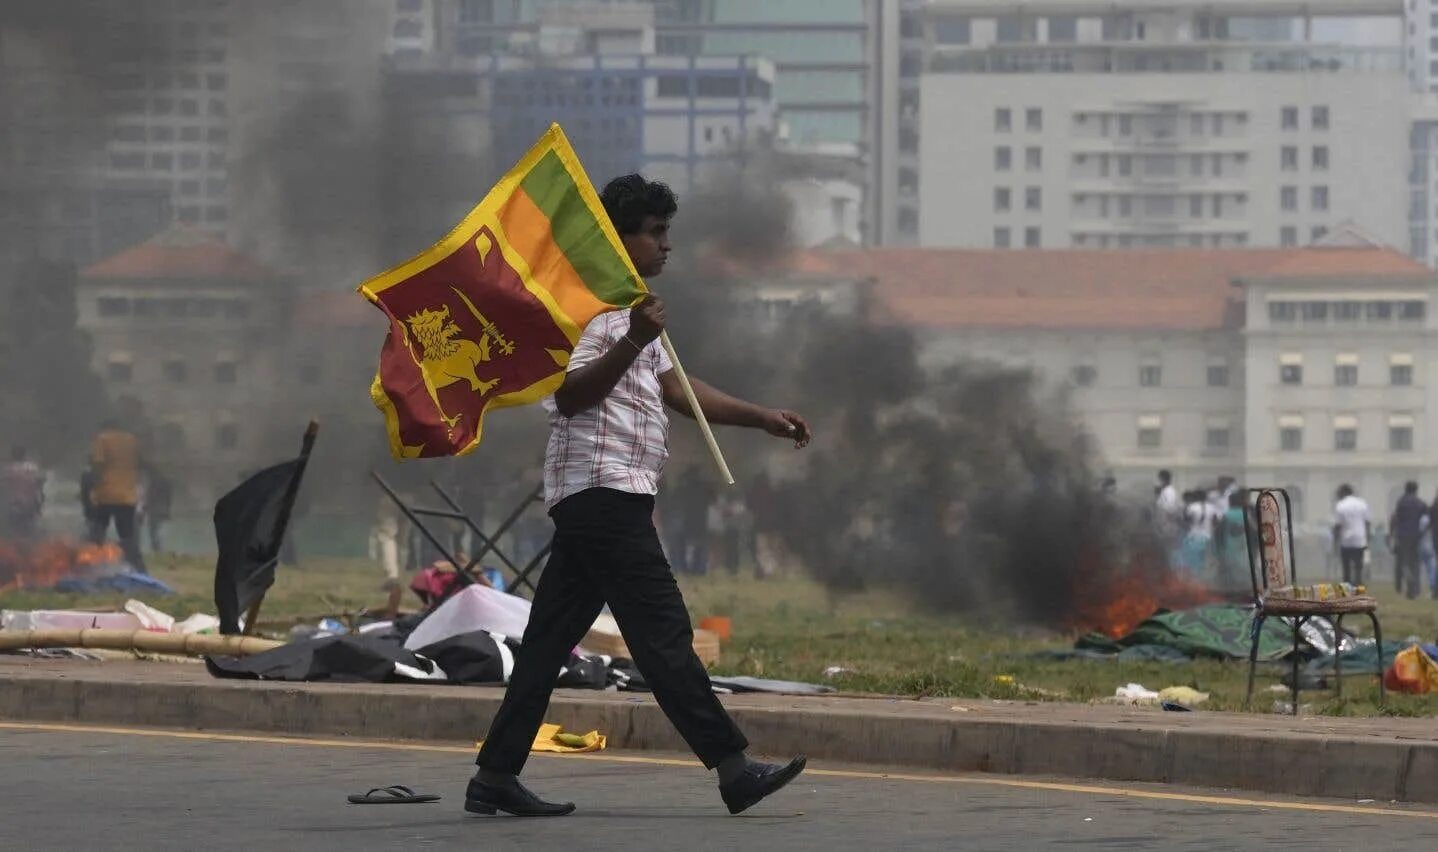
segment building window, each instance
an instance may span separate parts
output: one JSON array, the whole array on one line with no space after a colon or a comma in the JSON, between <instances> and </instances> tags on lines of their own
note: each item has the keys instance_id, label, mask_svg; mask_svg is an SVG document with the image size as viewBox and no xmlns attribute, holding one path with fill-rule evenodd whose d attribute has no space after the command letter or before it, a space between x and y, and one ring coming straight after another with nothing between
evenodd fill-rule
<instances>
[{"instance_id":1,"label":"building window","mask_svg":"<svg viewBox=\"0 0 1438 852\"><path fill-rule=\"evenodd\" d=\"M1139 384L1143 387L1159 387L1162 383L1162 369L1160 364L1142 364L1139 369Z\"/></svg>"},{"instance_id":2,"label":"building window","mask_svg":"<svg viewBox=\"0 0 1438 852\"><path fill-rule=\"evenodd\" d=\"M1361 317L1362 311L1362 305L1358 302L1345 301L1334 303L1334 316L1336 320L1347 322L1355 322Z\"/></svg>"},{"instance_id":3,"label":"building window","mask_svg":"<svg viewBox=\"0 0 1438 852\"><path fill-rule=\"evenodd\" d=\"M1122 136L1132 136L1133 128L1132 116L1126 115L1119 116L1119 134Z\"/></svg>"},{"instance_id":4,"label":"building window","mask_svg":"<svg viewBox=\"0 0 1438 852\"><path fill-rule=\"evenodd\" d=\"M1298 206L1298 191L1297 187L1291 186L1283 186L1280 191L1280 205L1282 210L1287 211L1296 211Z\"/></svg>"},{"instance_id":5,"label":"building window","mask_svg":"<svg viewBox=\"0 0 1438 852\"><path fill-rule=\"evenodd\" d=\"M1087 364L1074 366L1071 370L1071 381L1075 386L1084 387L1092 386L1096 382L1097 374L1097 370L1095 366Z\"/></svg>"},{"instance_id":6,"label":"building window","mask_svg":"<svg viewBox=\"0 0 1438 852\"><path fill-rule=\"evenodd\" d=\"M1038 108L1028 108L1025 113L1026 125L1026 130L1032 132L1038 132L1042 130L1042 111Z\"/></svg>"},{"instance_id":7,"label":"building window","mask_svg":"<svg viewBox=\"0 0 1438 852\"><path fill-rule=\"evenodd\" d=\"M111 317L124 316L130 313L130 300L122 297L100 297L97 302L98 313L102 317Z\"/></svg>"},{"instance_id":8,"label":"building window","mask_svg":"<svg viewBox=\"0 0 1438 852\"><path fill-rule=\"evenodd\" d=\"M1280 354L1280 383L1287 385L1301 385L1303 380L1303 364L1301 355L1294 353Z\"/></svg>"},{"instance_id":9,"label":"building window","mask_svg":"<svg viewBox=\"0 0 1438 852\"><path fill-rule=\"evenodd\" d=\"M133 377L132 363L127 359L112 359L107 364L106 379L112 383L128 383L132 381Z\"/></svg>"},{"instance_id":10,"label":"building window","mask_svg":"<svg viewBox=\"0 0 1438 852\"><path fill-rule=\"evenodd\" d=\"M1007 108L996 108L994 115L994 128L995 132L1002 132L1006 133L1011 131L1012 123L1012 117L1011 110Z\"/></svg>"},{"instance_id":11,"label":"building window","mask_svg":"<svg viewBox=\"0 0 1438 852\"><path fill-rule=\"evenodd\" d=\"M1412 355L1394 355L1390 360L1390 384L1394 386L1409 386L1413 384L1413 372Z\"/></svg>"},{"instance_id":12,"label":"building window","mask_svg":"<svg viewBox=\"0 0 1438 852\"><path fill-rule=\"evenodd\" d=\"M1297 146L1283 146L1281 150L1281 171L1297 171L1299 155Z\"/></svg>"},{"instance_id":13,"label":"building window","mask_svg":"<svg viewBox=\"0 0 1438 852\"><path fill-rule=\"evenodd\" d=\"M1366 308L1365 312L1368 320L1375 321L1386 321L1392 319L1392 313L1393 303L1384 301L1372 301L1366 303Z\"/></svg>"},{"instance_id":14,"label":"building window","mask_svg":"<svg viewBox=\"0 0 1438 852\"><path fill-rule=\"evenodd\" d=\"M182 360L169 360L164 363L163 368L164 378L168 381L174 383L184 383L187 379L187 364Z\"/></svg>"},{"instance_id":15,"label":"building window","mask_svg":"<svg viewBox=\"0 0 1438 852\"><path fill-rule=\"evenodd\" d=\"M1041 230L1037 227L1027 227L1025 230L1025 248L1039 248L1041 245Z\"/></svg>"},{"instance_id":16,"label":"building window","mask_svg":"<svg viewBox=\"0 0 1438 852\"><path fill-rule=\"evenodd\" d=\"M1189 198L1189 214L1191 218L1201 218L1203 215L1203 196L1195 194Z\"/></svg>"},{"instance_id":17,"label":"building window","mask_svg":"<svg viewBox=\"0 0 1438 852\"><path fill-rule=\"evenodd\" d=\"M1410 417L1406 422L1395 418L1391 418L1389 428L1389 450L1394 451L1405 452L1413 450L1413 428Z\"/></svg>"},{"instance_id":18,"label":"building window","mask_svg":"<svg viewBox=\"0 0 1438 852\"><path fill-rule=\"evenodd\" d=\"M1334 385L1342 387L1350 387L1358 385L1358 365L1355 363L1340 363L1335 365L1334 380Z\"/></svg>"},{"instance_id":19,"label":"building window","mask_svg":"<svg viewBox=\"0 0 1438 852\"><path fill-rule=\"evenodd\" d=\"M1293 226L1285 226L1280 229L1280 245L1283 247L1293 247L1297 245L1297 228Z\"/></svg>"},{"instance_id":20,"label":"building window","mask_svg":"<svg viewBox=\"0 0 1438 852\"><path fill-rule=\"evenodd\" d=\"M1132 200L1131 196L1124 195L1119 197L1118 202L1118 208L1119 216L1123 218L1128 218L1132 216Z\"/></svg>"},{"instance_id":21,"label":"building window","mask_svg":"<svg viewBox=\"0 0 1438 852\"><path fill-rule=\"evenodd\" d=\"M1230 447L1230 427L1226 425L1215 425L1211 424L1206 427L1205 440L1206 449L1215 450L1224 450Z\"/></svg>"},{"instance_id":22,"label":"building window","mask_svg":"<svg viewBox=\"0 0 1438 852\"><path fill-rule=\"evenodd\" d=\"M1120 176L1127 177L1132 175L1133 167L1132 156L1125 154L1118 157L1118 170Z\"/></svg>"},{"instance_id":23,"label":"building window","mask_svg":"<svg viewBox=\"0 0 1438 852\"><path fill-rule=\"evenodd\" d=\"M995 248L1009 248L1011 243L1010 229L1007 227L996 227L993 234L994 244Z\"/></svg>"},{"instance_id":24,"label":"building window","mask_svg":"<svg viewBox=\"0 0 1438 852\"><path fill-rule=\"evenodd\" d=\"M1334 450L1340 452L1351 452L1357 450L1357 425L1356 418L1349 416L1334 417Z\"/></svg>"},{"instance_id":25,"label":"building window","mask_svg":"<svg viewBox=\"0 0 1438 852\"><path fill-rule=\"evenodd\" d=\"M1302 319L1307 322L1323 322L1327 320L1329 303L1320 301L1304 301L1300 306Z\"/></svg>"},{"instance_id":26,"label":"building window","mask_svg":"<svg viewBox=\"0 0 1438 852\"><path fill-rule=\"evenodd\" d=\"M1210 363L1207 368L1207 384L1211 387L1225 387L1229 385L1230 381L1230 369L1228 363Z\"/></svg>"},{"instance_id":27,"label":"building window","mask_svg":"<svg viewBox=\"0 0 1438 852\"><path fill-rule=\"evenodd\" d=\"M1271 322L1291 322L1297 319L1297 302L1271 302L1269 305L1269 317Z\"/></svg>"},{"instance_id":28,"label":"building window","mask_svg":"<svg viewBox=\"0 0 1438 852\"><path fill-rule=\"evenodd\" d=\"M1422 320L1426 312L1426 304L1421 301L1403 301L1396 304L1400 320Z\"/></svg>"},{"instance_id":29,"label":"building window","mask_svg":"<svg viewBox=\"0 0 1438 852\"><path fill-rule=\"evenodd\" d=\"M1153 449L1161 447L1162 443L1162 419L1158 416L1144 416L1137 419L1137 444L1140 448Z\"/></svg>"},{"instance_id":30,"label":"building window","mask_svg":"<svg viewBox=\"0 0 1438 852\"><path fill-rule=\"evenodd\" d=\"M1011 208L1011 190L1006 187L999 187L994 189L994 199L993 203L995 212L1008 212Z\"/></svg>"},{"instance_id":31,"label":"building window","mask_svg":"<svg viewBox=\"0 0 1438 852\"><path fill-rule=\"evenodd\" d=\"M1281 126L1283 130L1296 130L1298 127L1298 120L1299 112L1297 107L1293 106L1287 106L1282 108L1281 113Z\"/></svg>"},{"instance_id":32,"label":"building window","mask_svg":"<svg viewBox=\"0 0 1438 852\"><path fill-rule=\"evenodd\" d=\"M1285 452L1296 452L1302 450L1302 437L1303 431L1301 425L1285 425L1280 427L1279 439L1280 449Z\"/></svg>"},{"instance_id":33,"label":"building window","mask_svg":"<svg viewBox=\"0 0 1438 852\"><path fill-rule=\"evenodd\" d=\"M1329 169L1329 149L1325 146L1315 146L1312 150L1312 169L1321 171Z\"/></svg>"},{"instance_id":34,"label":"building window","mask_svg":"<svg viewBox=\"0 0 1438 852\"><path fill-rule=\"evenodd\" d=\"M1312 107L1311 118L1311 125L1313 130L1328 130L1330 123L1329 107L1321 105Z\"/></svg>"},{"instance_id":35,"label":"building window","mask_svg":"<svg viewBox=\"0 0 1438 852\"><path fill-rule=\"evenodd\" d=\"M1037 147L1027 147L1025 153L1025 161L1026 169L1030 172L1037 172L1042 170L1042 149Z\"/></svg>"},{"instance_id":36,"label":"building window","mask_svg":"<svg viewBox=\"0 0 1438 852\"><path fill-rule=\"evenodd\" d=\"M215 440L217 449L222 450L234 450L238 445L238 430L236 425L232 423L222 423L216 427L216 436Z\"/></svg>"},{"instance_id":37,"label":"building window","mask_svg":"<svg viewBox=\"0 0 1438 852\"><path fill-rule=\"evenodd\" d=\"M214 381L219 384L234 384L237 380L237 364L232 361L221 361L214 364Z\"/></svg>"},{"instance_id":38,"label":"building window","mask_svg":"<svg viewBox=\"0 0 1438 852\"><path fill-rule=\"evenodd\" d=\"M1037 187L1027 187L1025 190L1025 209L1029 211L1040 211L1042 208L1042 199L1041 188Z\"/></svg>"},{"instance_id":39,"label":"building window","mask_svg":"<svg viewBox=\"0 0 1438 852\"><path fill-rule=\"evenodd\" d=\"M1010 171L1012 160L1012 152L1010 147L1003 146L994 148L995 158L995 169L998 171Z\"/></svg>"},{"instance_id":40,"label":"building window","mask_svg":"<svg viewBox=\"0 0 1438 852\"><path fill-rule=\"evenodd\" d=\"M1329 208L1329 191L1327 186L1315 186L1311 188L1311 208L1316 211L1327 211Z\"/></svg>"}]
</instances>

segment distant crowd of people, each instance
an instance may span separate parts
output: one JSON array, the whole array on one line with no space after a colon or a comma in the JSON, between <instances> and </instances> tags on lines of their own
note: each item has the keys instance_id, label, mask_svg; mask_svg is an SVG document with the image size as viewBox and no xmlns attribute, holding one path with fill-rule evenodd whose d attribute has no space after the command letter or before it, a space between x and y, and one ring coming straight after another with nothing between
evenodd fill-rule
<instances>
[{"instance_id":1,"label":"distant crowd of people","mask_svg":"<svg viewBox=\"0 0 1438 852\"><path fill-rule=\"evenodd\" d=\"M1154 491L1154 529L1169 550L1171 567L1195 577L1214 572L1214 586L1231 589L1241 587L1249 575L1250 543L1245 530L1246 492L1232 477L1222 476L1212 487L1178 491L1170 471L1161 470ZM1369 504L1346 482L1336 490L1331 525L1331 553L1337 555L1343 581L1357 586L1365 584L1375 552L1374 542L1382 541L1393 561L1395 590L1411 599L1420 596L1425 579L1431 596L1438 600L1438 494L1430 505L1419 496L1419 483L1409 480L1389 515L1386 529L1376 533Z\"/></svg>"},{"instance_id":2,"label":"distant crowd of people","mask_svg":"<svg viewBox=\"0 0 1438 852\"><path fill-rule=\"evenodd\" d=\"M136 572L147 571L141 544L141 530L148 533L151 553L164 552L163 529L171 517L172 487L170 480L144 459L138 438L114 421L105 422L93 440L79 479L78 498L84 525L83 535L93 544L105 543L112 525L126 561ZM25 447L12 447L9 461L0 472L0 536L22 540L34 539L48 532L41 527L47 498L46 487L50 477Z\"/></svg>"},{"instance_id":3,"label":"distant crowd of people","mask_svg":"<svg viewBox=\"0 0 1438 852\"><path fill-rule=\"evenodd\" d=\"M1155 489L1155 529L1169 551L1171 567L1196 578L1211 573L1215 575L1213 585L1225 589L1240 588L1248 576L1248 547L1244 524L1244 493L1232 476L1220 476L1212 487L1191 489L1180 493L1174 484L1171 471L1161 469Z\"/></svg>"}]
</instances>

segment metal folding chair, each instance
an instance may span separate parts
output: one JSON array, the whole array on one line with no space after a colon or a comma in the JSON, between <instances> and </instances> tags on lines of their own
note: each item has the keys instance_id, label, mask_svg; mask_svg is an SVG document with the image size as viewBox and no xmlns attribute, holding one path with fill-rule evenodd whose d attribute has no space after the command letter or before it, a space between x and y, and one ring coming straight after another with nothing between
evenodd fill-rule
<instances>
[{"instance_id":1,"label":"metal folding chair","mask_svg":"<svg viewBox=\"0 0 1438 852\"><path fill-rule=\"evenodd\" d=\"M1292 703L1294 716L1299 712L1299 651L1302 626L1314 618L1329 620L1334 630L1335 670L1335 693L1342 695L1342 621L1347 614L1367 614L1373 625L1378 658L1377 671L1381 703L1387 700L1383 680L1382 632L1377 613L1377 601L1366 595L1343 596L1320 600L1272 594L1294 586L1296 573L1291 500L1286 490L1279 488L1252 488L1246 490L1244 519L1255 610L1244 709L1250 706L1255 685L1257 656L1263 623L1270 617L1282 618L1292 629L1294 650L1292 656Z\"/></svg>"},{"instance_id":2,"label":"metal folding chair","mask_svg":"<svg viewBox=\"0 0 1438 852\"><path fill-rule=\"evenodd\" d=\"M486 535L454 498L433 480L429 484L448 508L434 509L407 505L397 492L376 472L371 470L372 477L406 517L449 563L453 565L467 584L477 581L473 572L484 558L492 554L515 576L508 587L517 593L520 585L528 586L532 594L536 588L530 576L544 561L551 549L548 543L521 568L496 544L535 502L542 502L542 486L537 486L518 503L492 535ZM445 543L426 526L423 518L434 518L463 524L481 544L480 550L463 565Z\"/></svg>"}]
</instances>

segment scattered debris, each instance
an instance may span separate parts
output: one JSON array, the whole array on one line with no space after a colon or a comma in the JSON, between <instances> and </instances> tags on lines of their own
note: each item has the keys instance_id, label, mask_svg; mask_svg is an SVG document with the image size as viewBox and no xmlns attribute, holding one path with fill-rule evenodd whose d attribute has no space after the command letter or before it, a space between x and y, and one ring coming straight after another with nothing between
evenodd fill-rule
<instances>
[{"instance_id":1,"label":"scattered debris","mask_svg":"<svg viewBox=\"0 0 1438 852\"><path fill-rule=\"evenodd\" d=\"M848 668L836 665L832 665L825 668L822 673L825 678L833 678L855 673L853 669Z\"/></svg>"}]
</instances>

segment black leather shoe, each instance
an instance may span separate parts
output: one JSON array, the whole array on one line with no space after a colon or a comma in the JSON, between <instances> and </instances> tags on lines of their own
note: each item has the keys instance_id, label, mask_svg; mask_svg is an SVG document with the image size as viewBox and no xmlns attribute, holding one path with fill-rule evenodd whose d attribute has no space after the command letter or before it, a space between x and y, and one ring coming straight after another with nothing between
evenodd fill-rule
<instances>
[{"instance_id":1,"label":"black leather shoe","mask_svg":"<svg viewBox=\"0 0 1438 852\"><path fill-rule=\"evenodd\" d=\"M516 780L500 785L486 784L475 778L468 783L464 808L467 812L486 815L495 815L498 810L512 815L528 817L568 815L576 809L574 803L553 803L542 800Z\"/></svg>"},{"instance_id":2,"label":"black leather shoe","mask_svg":"<svg viewBox=\"0 0 1438 852\"><path fill-rule=\"evenodd\" d=\"M764 798L777 791L798 776L806 766L806 758L801 754L782 767L774 764L752 763L739 778L726 785L720 785L721 796L731 814L737 814L756 804Z\"/></svg>"}]
</instances>

